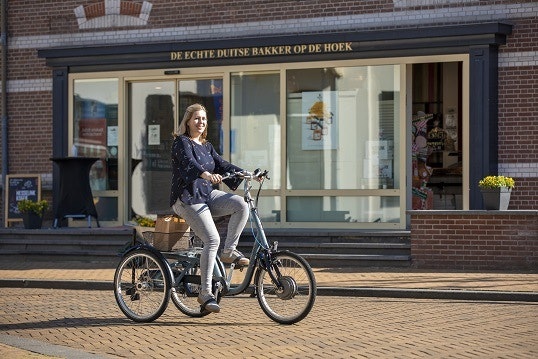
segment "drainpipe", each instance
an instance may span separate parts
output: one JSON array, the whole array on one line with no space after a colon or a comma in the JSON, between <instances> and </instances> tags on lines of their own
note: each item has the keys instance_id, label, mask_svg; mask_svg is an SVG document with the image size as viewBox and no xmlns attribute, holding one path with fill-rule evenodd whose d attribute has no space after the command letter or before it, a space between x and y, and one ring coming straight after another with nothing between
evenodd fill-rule
<instances>
[{"instance_id":1,"label":"drainpipe","mask_svg":"<svg viewBox=\"0 0 538 359\"><path fill-rule=\"evenodd\" d=\"M2 188L6 188L6 177L8 173L8 169L9 165L8 160L8 127L7 94L7 90L8 58L7 54L8 50L7 43L7 0L1 0L1 45L2 53L1 66L2 70L1 79L1 101L2 115L1 119L2 139ZM4 202L8 200L5 197Z\"/></svg>"}]
</instances>

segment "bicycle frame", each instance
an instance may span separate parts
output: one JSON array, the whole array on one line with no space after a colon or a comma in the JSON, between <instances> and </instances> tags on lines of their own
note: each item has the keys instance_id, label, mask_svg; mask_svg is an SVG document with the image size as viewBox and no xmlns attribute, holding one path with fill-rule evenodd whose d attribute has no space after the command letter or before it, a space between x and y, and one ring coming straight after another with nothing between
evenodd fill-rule
<instances>
[{"instance_id":1,"label":"bicycle frame","mask_svg":"<svg viewBox=\"0 0 538 359\"><path fill-rule=\"evenodd\" d=\"M214 277L224 278L225 286L223 293L228 296L231 296L239 294L245 291L251 282L256 268L258 267L259 263L265 256L259 255L263 251L276 250L276 247L270 248L255 204L250 193L251 185L251 181L254 177L253 175L244 176L244 199L247 203L249 207L251 226L253 221L256 229L256 234L254 237L254 243L249 265L246 270L246 273L242 282L235 286L231 287L231 280L235 267L232 263L228 272L218 257L214 272ZM265 268L265 263L260 264Z\"/></svg>"}]
</instances>

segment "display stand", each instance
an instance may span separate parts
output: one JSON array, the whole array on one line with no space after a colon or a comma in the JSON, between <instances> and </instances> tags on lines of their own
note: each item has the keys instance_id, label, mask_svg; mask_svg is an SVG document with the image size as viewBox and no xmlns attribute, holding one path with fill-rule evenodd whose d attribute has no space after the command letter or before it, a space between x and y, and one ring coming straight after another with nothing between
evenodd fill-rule
<instances>
[{"instance_id":1,"label":"display stand","mask_svg":"<svg viewBox=\"0 0 538 359\"><path fill-rule=\"evenodd\" d=\"M41 178L39 174L11 174L6 176L6 180L4 200L5 206L4 210L5 220L5 226L7 227L14 222L23 222L23 214L18 209L18 202L21 200L41 201Z\"/></svg>"},{"instance_id":2,"label":"display stand","mask_svg":"<svg viewBox=\"0 0 538 359\"><path fill-rule=\"evenodd\" d=\"M60 192L53 225L54 228L61 226L61 221L66 218L87 218L89 227L91 228L91 217L93 216L96 220L98 228L100 226L89 181L89 173L91 166L100 158L86 157L66 157L64 158L50 158L54 163L58 165L60 173Z\"/></svg>"}]
</instances>

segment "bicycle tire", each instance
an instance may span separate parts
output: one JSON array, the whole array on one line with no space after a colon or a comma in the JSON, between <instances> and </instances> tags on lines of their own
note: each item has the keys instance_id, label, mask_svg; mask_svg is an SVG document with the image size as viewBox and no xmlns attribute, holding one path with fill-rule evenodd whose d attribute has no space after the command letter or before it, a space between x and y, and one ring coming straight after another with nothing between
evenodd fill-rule
<instances>
[{"instance_id":1,"label":"bicycle tire","mask_svg":"<svg viewBox=\"0 0 538 359\"><path fill-rule=\"evenodd\" d=\"M268 272L262 268L258 268L256 272L254 281L256 289L256 295L261 308L267 316L276 322L282 324L294 324L305 318L311 310L316 299L317 291L315 277L311 268L307 261L295 253L285 251L281 251L272 254L271 270L276 274L275 266L280 274L279 279L283 285L280 290L272 280Z\"/></svg>"},{"instance_id":2,"label":"bicycle tire","mask_svg":"<svg viewBox=\"0 0 538 359\"><path fill-rule=\"evenodd\" d=\"M171 289L171 285L166 266L160 258L150 251L139 249L127 254L120 262L115 272L114 279L114 294L118 305L121 311L130 319L136 322L151 322L159 318L166 309L169 301Z\"/></svg>"},{"instance_id":3,"label":"bicycle tire","mask_svg":"<svg viewBox=\"0 0 538 359\"><path fill-rule=\"evenodd\" d=\"M191 317L203 317L211 313L206 310L202 310L200 305L197 300L200 290L201 279L199 267L195 267L187 271L182 279L171 291L171 299L175 306L184 314ZM219 292L215 299L219 304L222 297Z\"/></svg>"}]
</instances>

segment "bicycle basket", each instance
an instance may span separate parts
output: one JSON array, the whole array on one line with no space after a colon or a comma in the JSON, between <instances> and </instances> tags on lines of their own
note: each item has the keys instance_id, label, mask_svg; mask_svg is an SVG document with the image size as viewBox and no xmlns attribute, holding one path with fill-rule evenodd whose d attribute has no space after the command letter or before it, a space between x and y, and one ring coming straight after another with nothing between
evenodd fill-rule
<instances>
[{"instance_id":1,"label":"bicycle basket","mask_svg":"<svg viewBox=\"0 0 538 359\"><path fill-rule=\"evenodd\" d=\"M189 231L181 232L164 233L151 231L145 232L142 233L145 240L159 251L168 251L183 250L187 250L192 247L191 243L191 239L190 230Z\"/></svg>"}]
</instances>

